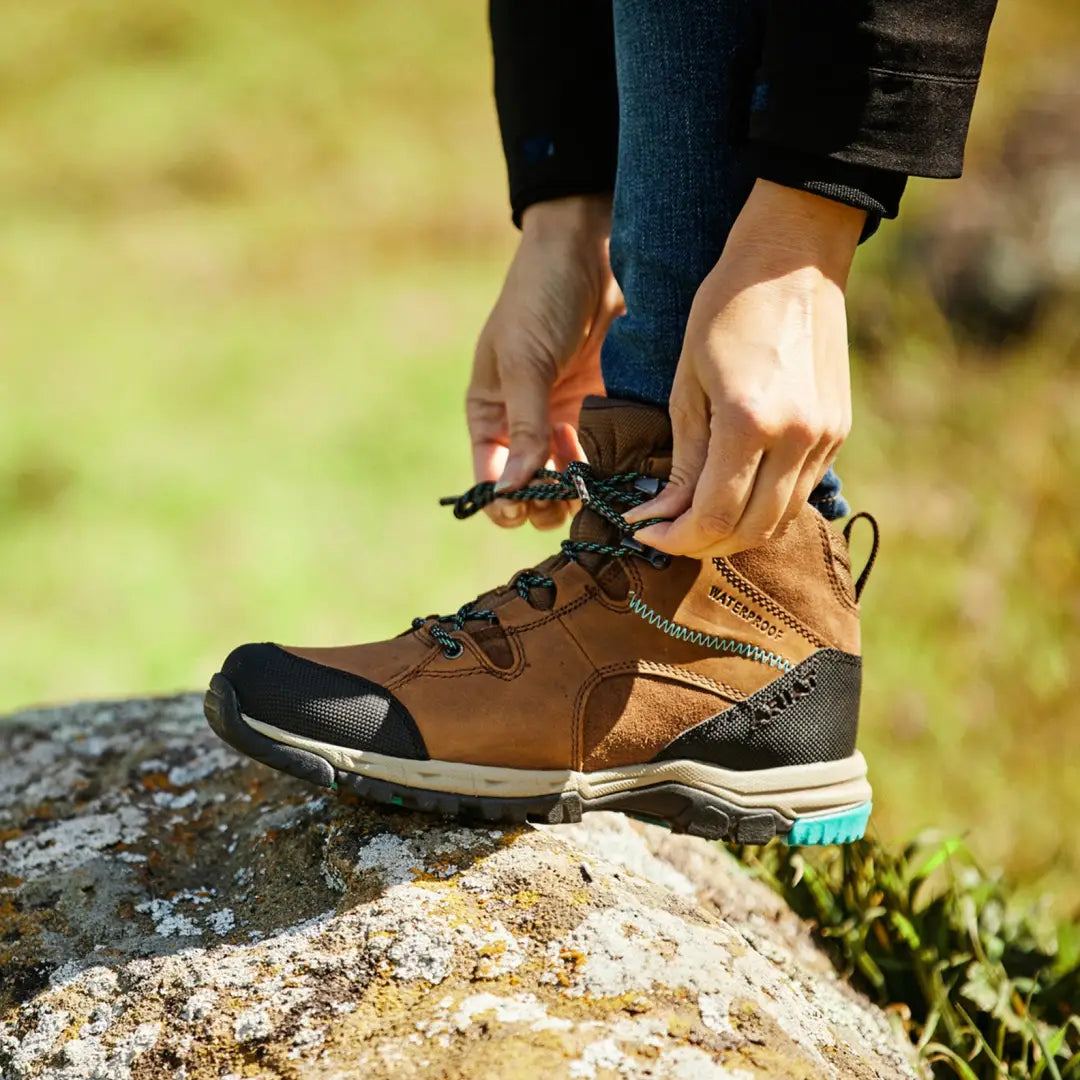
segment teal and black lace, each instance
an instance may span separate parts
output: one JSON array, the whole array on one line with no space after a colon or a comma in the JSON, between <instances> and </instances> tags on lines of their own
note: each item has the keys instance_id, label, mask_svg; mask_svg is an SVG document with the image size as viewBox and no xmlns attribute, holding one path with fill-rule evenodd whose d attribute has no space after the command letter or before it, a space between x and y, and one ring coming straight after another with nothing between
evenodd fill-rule
<instances>
[{"instance_id":1,"label":"teal and black lace","mask_svg":"<svg viewBox=\"0 0 1080 1080\"><path fill-rule=\"evenodd\" d=\"M636 472L628 472L602 478L595 475L589 465L583 462L572 462L564 472L542 469L533 474L536 482L515 491L496 494L492 482L477 484L461 495L440 500L440 505L452 505L455 517L466 520L498 498L532 501L580 500L584 509L597 514L616 530L620 540L616 543L568 539L560 544L563 557L573 562L586 553L618 559L633 555L644 559L656 568L664 568L670 563L670 557L635 540L632 534L661 519L653 519L632 524L626 522L622 516L629 509L653 498L662 486L658 479ZM496 612L478 608L472 600L450 616L431 616L413 619L413 629L420 629L431 619L430 636L442 646L444 656L451 660L463 654L464 645L452 634L463 632L469 621L499 622ZM557 587L551 577L526 569L515 576L511 584L522 598L535 606L531 590Z\"/></svg>"}]
</instances>

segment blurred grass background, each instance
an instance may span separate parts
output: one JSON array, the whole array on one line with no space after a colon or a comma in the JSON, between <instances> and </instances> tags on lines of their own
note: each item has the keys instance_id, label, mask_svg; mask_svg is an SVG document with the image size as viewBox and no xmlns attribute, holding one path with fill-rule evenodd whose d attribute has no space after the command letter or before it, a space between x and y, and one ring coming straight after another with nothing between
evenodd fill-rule
<instances>
[{"instance_id":1,"label":"blurred grass background","mask_svg":"<svg viewBox=\"0 0 1080 1080\"><path fill-rule=\"evenodd\" d=\"M471 482L461 403L472 345L513 247L492 101L484 3L446 0L381 5L368 0L173 0L50 0L46 5L0 0L0 508L0 712L48 700L199 688L231 645L247 639L329 644L397 633L414 614L450 609L551 549L552 537L455 522L435 501ZM885 546L865 601L866 694L863 745L872 763L878 833L892 841L929 825L966 834L982 858L1072 907L1080 901L1080 699L1078 693L1080 594L1080 354L1048 321L1037 334L991 354L958 341L914 278L892 279L903 237L969 184L913 183L905 216L860 253L852 290L853 338L889 304L888 333L855 352L856 430L840 461L850 497L880 517ZM1075 69L1080 52L1080 10L1065 0L1001 0L968 158L974 170L995 158L1005 120L1052 66Z\"/></svg>"}]
</instances>

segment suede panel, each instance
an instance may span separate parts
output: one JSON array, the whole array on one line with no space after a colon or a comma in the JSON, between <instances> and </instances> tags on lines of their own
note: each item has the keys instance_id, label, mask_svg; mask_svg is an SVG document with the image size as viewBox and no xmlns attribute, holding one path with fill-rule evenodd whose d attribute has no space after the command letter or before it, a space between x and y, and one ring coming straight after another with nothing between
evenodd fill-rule
<instances>
[{"instance_id":1,"label":"suede panel","mask_svg":"<svg viewBox=\"0 0 1080 1080\"><path fill-rule=\"evenodd\" d=\"M632 673L604 676L589 692L585 705L582 727L582 769L588 772L648 761L677 737L707 718L713 716L732 704L716 694L668 680Z\"/></svg>"},{"instance_id":2,"label":"suede panel","mask_svg":"<svg viewBox=\"0 0 1080 1080\"><path fill-rule=\"evenodd\" d=\"M799 514L785 531L762 547L733 555L726 562L748 582L777 602L828 644L851 654L860 652L859 624L849 561L841 548L843 541L818 513L808 506Z\"/></svg>"}]
</instances>

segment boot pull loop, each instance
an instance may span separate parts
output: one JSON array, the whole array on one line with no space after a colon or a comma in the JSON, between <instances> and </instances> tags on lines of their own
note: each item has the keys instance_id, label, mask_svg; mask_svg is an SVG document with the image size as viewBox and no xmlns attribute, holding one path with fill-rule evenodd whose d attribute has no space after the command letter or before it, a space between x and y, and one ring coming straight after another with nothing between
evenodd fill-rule
<instances>
[{"instance_id":1,"label":"boot pull loop","mask_svg":"<svg viewBox=\"0 0 1080 1080\"><path fill-rule=\"evenodd\" d=\"M856 601L860 599L865 586L875 562L878 553L880 536L879 527L874 517L869 512L859 512L850 518L843 530L843 537L850 547L850 537L854 524L861 519L868 521L872 529L873 535L872 545L869 557L855 584L855 591Z\"/></svg>"}]
</instances>

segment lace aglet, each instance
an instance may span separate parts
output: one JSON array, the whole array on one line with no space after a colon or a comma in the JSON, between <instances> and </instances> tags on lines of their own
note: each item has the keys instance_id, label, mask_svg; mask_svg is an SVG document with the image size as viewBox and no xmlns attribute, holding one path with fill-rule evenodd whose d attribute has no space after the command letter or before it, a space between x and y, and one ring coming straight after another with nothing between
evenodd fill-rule
<instances>
[{"instance_id":1,"label":"lace aglet","mask_svg":"<svg viewBox=\"0 0 1080 1080\"><path fill-rule=\"evenodd\" d=\"M587 505L591 501L591 497L584 481L580 475L574 472L572 479L579 498L583 505Z\"/></svg>"}]
</instances>

